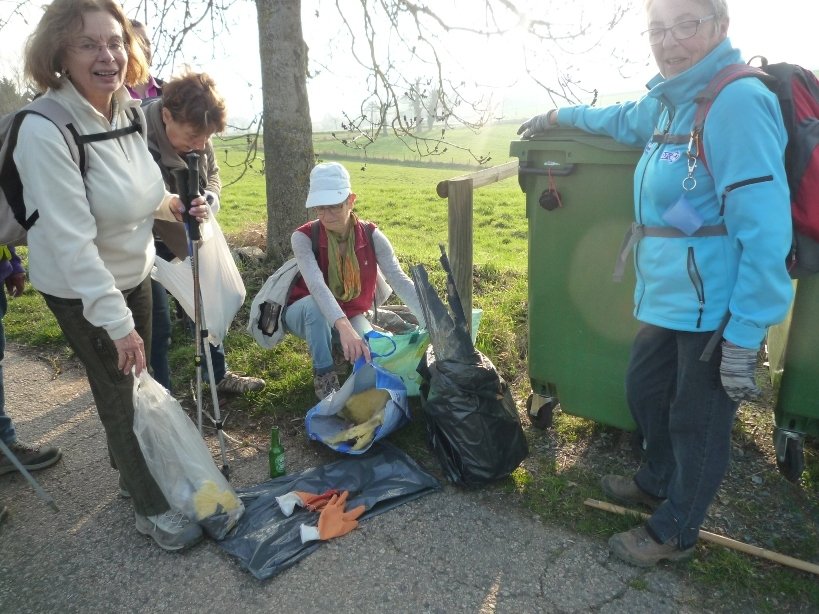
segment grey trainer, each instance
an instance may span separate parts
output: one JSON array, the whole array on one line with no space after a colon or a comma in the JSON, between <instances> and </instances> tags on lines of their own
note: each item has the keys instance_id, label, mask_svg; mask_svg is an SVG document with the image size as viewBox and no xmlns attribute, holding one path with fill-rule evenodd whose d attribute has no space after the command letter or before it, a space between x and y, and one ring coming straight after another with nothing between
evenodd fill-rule
<instances>
[{"instance_id":1,"label":"grey trainer","mask_svg":"<svg viewBox=\"0 0 819 614\"><path fill-rule=\"evenodd\" d=\"M136 528L141 534L150 536L163 549L169 551L177 551L197 544L202 538L202 529L198 524L192 523L183 513L170 509L162 514L150 516L144 516L135 512Z\"/></svg>"},{"instance_id":2,"label":"grey trainer","mask_svg":"<svg viewBox=\"0 0 819 614\"><path fill-rule=\"evenodd\" d=\"M640 489L632 478L623 476L610 474L603 477L600 482L602 490L607 497L625 505L640 505L655 510L663 503L664 499L653 496Z\"/></svg>"},{"instance_id":3,"label":"grey trainer","mask_svg":"<svg viewBox=\"0 0 819 614\"><path fill-rule=\"evenodd\" d=\"M666 543L661 544L654 540L643 525L631 530L613 535L608 542L610 551L621 560L638 567L651 567L664 560L672 562L684 561L693 557L695 549L693 546L684 550L680 550L676 538Z\"/></svg>"}]
</instances>

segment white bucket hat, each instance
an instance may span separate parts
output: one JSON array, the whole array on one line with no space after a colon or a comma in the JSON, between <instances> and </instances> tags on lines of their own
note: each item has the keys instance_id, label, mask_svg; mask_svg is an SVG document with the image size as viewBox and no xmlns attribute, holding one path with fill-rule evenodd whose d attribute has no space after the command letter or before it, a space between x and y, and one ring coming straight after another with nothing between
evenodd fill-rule
<instances>
[{"instance_id":1,"label":"white bucket hat","mask_svg":"<svg viewBox=\"0 0 819 614\"><path fill-rule=\"evenodd\" d=\"M310 185L306 203L307 208L319 206L337 205L345 201L351 193L351 183L349 174L343 166L336 162L327 162L316 165L310 173Z\"/></svg>"}]
</instances>

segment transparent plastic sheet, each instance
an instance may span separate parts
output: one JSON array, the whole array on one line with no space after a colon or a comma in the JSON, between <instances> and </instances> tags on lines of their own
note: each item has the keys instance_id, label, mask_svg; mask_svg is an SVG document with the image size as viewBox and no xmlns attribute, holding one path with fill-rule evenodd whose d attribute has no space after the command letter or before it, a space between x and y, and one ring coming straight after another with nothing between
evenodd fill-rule
<instances>
[{"instance_id":1,"label":"transparent plastic sheet","mask_svg":"<svg viewBox=\"0 0 819 614\"><path fill-rule=\"evenodd\" d=\"M320 493L332 488L349 491L348 510L363 504L366 510L359 520L365 520L440 489L438 481L418 466L415 461L400 449L386 442L378 442L365 455L345 457L337 461L271 480L238 492L245 506L245 512L234 530L217 545L229 554L238 558L241 565L258 579L267 579L291 566L318 548L323 543L319 541L302 543L299 528L302 523L316 525L319 514L297 507L291 517L285 517L274 498L293 490Z\"/></svg>"},{"instance_id":2,"label":"transparent plastic sheet","mask_svg":"<svg viewBox=\"0 0 819 614\"><path fill-rule=\"evenodd\" d=\"M412 267L411 271L424 313L432 344L419 368L423 381L420 390L429 443L449 481L466 486L476 486L502 478L510 474L528 454L528 446L509 387L488 358L475 349L468 333L460 301L444 254L441 260L448 274L447 290L452 316L430 283L423 265Z\"/></svg>"},{"instance_id":3,"label":"transparent plastic sheet","mask_svg":"<svg viewBox=\"0 0 819 614\"><path fill-rule=\"evenodd\" d=\"M150 472L171 507L183 513L190 519L200 524L210 537L216 540L222 539L235 525L245 509L240 499L217 467L210 452L195 426L176 399L144 370L134 381L134 431Z\"/></svg>"}]
</instances>

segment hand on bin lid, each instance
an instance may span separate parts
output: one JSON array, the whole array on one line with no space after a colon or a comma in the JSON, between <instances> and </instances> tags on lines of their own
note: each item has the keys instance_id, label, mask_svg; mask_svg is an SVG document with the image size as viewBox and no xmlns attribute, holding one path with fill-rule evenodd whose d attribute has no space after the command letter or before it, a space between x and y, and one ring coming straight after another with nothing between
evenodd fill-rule
<instances>
[{"instance_id":1,"label":"hand on bin lid","mask_svg":"<svg viewBox=\"0 0 819 614\"><path fill-rule=\"evenodd\" d=\"M546 113L537 115L531 118L522 124L516 132L523 139L528 139L536 136L545 134L550 129L556 125L556 110L552 109Z\"/></svg>"}]
</instances>

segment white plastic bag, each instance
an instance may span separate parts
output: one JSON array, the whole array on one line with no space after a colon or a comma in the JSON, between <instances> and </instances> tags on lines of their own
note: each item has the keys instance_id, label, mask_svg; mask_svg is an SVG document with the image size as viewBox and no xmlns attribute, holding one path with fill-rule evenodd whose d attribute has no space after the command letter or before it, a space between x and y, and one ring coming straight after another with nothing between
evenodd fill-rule
<instances>
[{"instance_id":1,"label":"white plastic bag","mask_svg":"<svg viewBox=\"0 0 819 614\"><path fill-rule=\"evenodd\" d=\"M198 252L199 268L199 276L205 324L208 330L208 340L214 345L221 344L235 315L244 302L246 292L244 284L223 234L215 218L211 215L208 222L201 225L202 239ZM190 318L195 320L193 295L193 277L190 256L182 260L168 262L161 258L156 258L152 277L163 285L178 301Z\"/></svg>"},{"instance_id":2,"label":"white plastic bag","mask_svg":"<svg viewBox=\"0 0 819 614\"><path fill-rule=\"evenodd\" d=\"M171 394L144 370L134 381L134 431L148 467L170 506L200 524L213 539L222 539L234 526L245 510L243 504L215 464L210 452L194 424Z\"/></svg>"}]
</instances>

